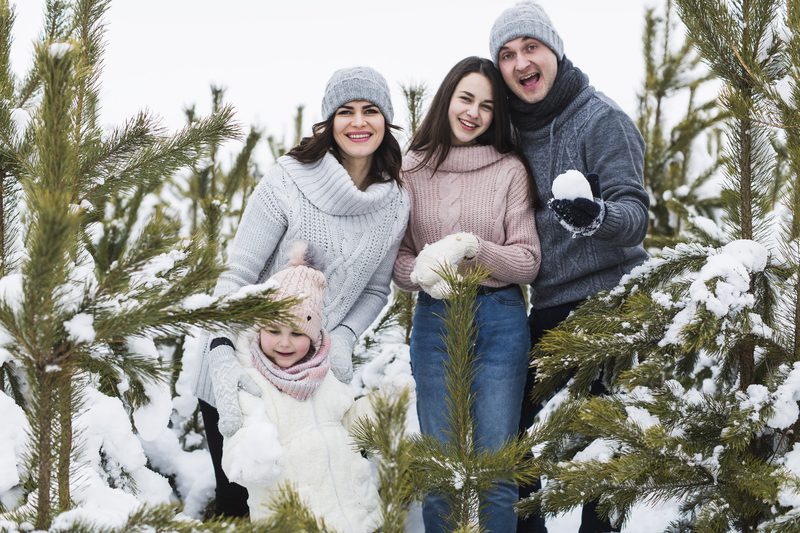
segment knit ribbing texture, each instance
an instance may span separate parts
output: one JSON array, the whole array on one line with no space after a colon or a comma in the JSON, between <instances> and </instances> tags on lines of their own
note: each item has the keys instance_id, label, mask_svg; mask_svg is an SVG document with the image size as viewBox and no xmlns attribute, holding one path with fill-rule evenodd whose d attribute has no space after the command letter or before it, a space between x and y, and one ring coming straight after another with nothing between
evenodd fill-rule
<instances>
[{"instance_id":1,"label":"knit ribbing texture","mask_svg":"<svg viewBox=\"0 0 800 533\"><path fill-rule=\"evenodd\" d=\"M322 266L328 285L323 304L322 329L335 334L335 328L343 323L358 336L374 321L388 300L392 267L408 218L409 202L407 193L397 185L389 182L372 185L365 191L359 191L342 165L329 153L315 164L305 165L288 156L281 157L256 187L249 200L235 237L229 249L226 269L220 277L214 291L215 296L231 294L243 286L262 282L287 264L289 248L294 241L305 240L317 248L323 255ZM214 405L205 349L201 358L195 390L197 397ZM226 331L214 332L214 336L235 337L235 332Z\"/></svg>"},{"instance_id":2,"label":"knit ribbing texture","mask_svg":"<svg viewBox=\"0 0 800 533\"><path fill-rule=\"evenodd\" d=\"M322 340L317 350L312 355L308 356L289 368L282 368L268 358L261 349L258 335L254 336L250 346L251 359L253 366L259 373L279 390L302 402L312 396L319 386L330 368L328 357L330 346L330 338L322 333Z\"/></svg>"},{"instance_id":3,"label":"knit ribbing texture","mask_svg":"<svg viewBox=\"0 0 800 533\"><path fill-rule=\"evenodd\" d=\"M449 234L463 231L473 233L479 240L479 252L474 260L465 262L466 268L476 262L488 268L492 275L483 284L495 287L516 283L528 283L534 279L538 271L540 258L539 240L534 221L534 211L528 198L528 179L523 165L515 155L498 153L492 146L453 147L434 175L432 163L412 171L422 160L421 153L411 152L405 157L403 179L411 197L413 209L394 269L393 277L398 285L405 290L420 290L409 278L417 255L424 245L435 242Z\"/></svg>"},{"instance_id":4,"label":"knit ribbing texture","mask_svg":"<svg viewBox=\"0 0 800 533\"><path fill-rule=\"evenodd\" d=\"M598 175L606 212L603 222L591 237L572 238L571 233L562 227L550 208L536 210L536 217L543 253L540 273L532 284L531 303L534 308L541 309L578 301L615 286L623 275L649 257L641 244L647 231L649 198L643 186L644 142L633 121L609 98L587 85L549 125L535 129L522 129L520 145L533 171L540 199L546 204L552 197L552 182L558 175L569 170L577 170L586 175L593 173Z\"/></svg>"}]
</instances>

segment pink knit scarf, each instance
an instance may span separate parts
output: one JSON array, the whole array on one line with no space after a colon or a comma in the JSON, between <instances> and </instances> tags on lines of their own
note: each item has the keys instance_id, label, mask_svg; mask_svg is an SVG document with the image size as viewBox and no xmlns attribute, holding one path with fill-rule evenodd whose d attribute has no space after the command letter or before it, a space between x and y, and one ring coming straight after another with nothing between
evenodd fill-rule
<instances>
[{"instance_id":1,"label":"pink knit scarf","mask_svg":"<svg viewBox=\"0 0 800 533\"><path fill-rule=\"evenodd\" d=\"M323 380L330 367L328 356L330 341L328 335L323 333L319 347L313 355L305 357L289 368L281 368L268 358L261 349L258 335L256 335L250 347L252 361L255 368L270 382L279 390L302 402L312 396Z\"/></svg>"}]
</instances>

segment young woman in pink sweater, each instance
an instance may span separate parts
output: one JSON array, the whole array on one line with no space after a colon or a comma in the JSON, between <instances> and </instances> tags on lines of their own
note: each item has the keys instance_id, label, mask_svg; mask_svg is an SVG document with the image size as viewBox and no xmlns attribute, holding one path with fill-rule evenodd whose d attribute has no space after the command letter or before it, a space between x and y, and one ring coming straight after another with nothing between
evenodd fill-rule
<instances>
[{"instance_id":1,"label":"young woman in pink sweater","mask_svg":"<svg viewBox=\"0 0 800 533\"><path fill-rule=\"evenodd\" d=\"M519 285L533 282L540 265L540 248L534 220L535 191L529 171L516 151L507 108L507 90L500 75L490 60L470 56L454 66L441 84L403 162L403 181L412 203L409 223L393 269L393 279L403 290L419 291L412 329L410 352L417 393L417 409L422 432L444 441L448 427L444 365L448 357L442 337L445 332L442 318L449 287L436 273L439 264L446 262L463 269L479 263L492 273L479 290L476 303L477 328L473 414L476 447L493 451L517 433L528 363L529 337L524 299ZM514 532L517 520L512 506L518 497L516 485L502 483L482 497L481 524L488 532ZM422 506L427 533L446 530L447 504L440 495L429 495Z\"/></svg>"}]
</instances>

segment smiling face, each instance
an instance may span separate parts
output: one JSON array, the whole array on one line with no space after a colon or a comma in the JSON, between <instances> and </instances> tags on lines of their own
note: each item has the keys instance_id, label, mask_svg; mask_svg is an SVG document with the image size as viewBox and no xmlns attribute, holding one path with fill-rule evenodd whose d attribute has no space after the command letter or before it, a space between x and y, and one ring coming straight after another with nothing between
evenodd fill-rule
<instances>
[{"instance_id":1,"label":"smiling face","mask_svg":"<svg viewBox=\"0 0 800 533\"><path fill-rule=\"evenodd\" d=\"M335 111L333 121L333 138L340 150L342 158L351 163L361 159L368 166L375 151L381 146L385 133L385 119L377 106L368 101L358 100L346 103Z\"/></svg>"},{"instance_id":2,"label":"smiling face","mask_svg":"<svg viewBox=\"0 0 800 533\"><path fill-rule=\"evenodd\" d=\"M528 37L521 37L508 42L500 49L498 56L499 69L506 84L513 93L526 103L537 103L543 100L552 88L557 74L558 64L556 55L545 45L536 39Z\"/></svg>"},{"instance_id":3,"label":"smiling face","mask_svg":"<svg viewBox=\"0 0 800 533\"><path fill-rule=\"evenodd\" d=\"M474 72L463 77L457 85L449 103L448 114L448 120L452 133L452 145L457 146L470 145L490 127L493 117L493 96L490 81L482 74Z\"/></svg>"},{"instance_id":4,"label":"smiling face","mask_svg":"<svg viewBox=\"0 0 800 533\"><path fill-rule=\"evenodd\" d=\"M291 367L306 356L309 352L311 345L311 339L305 334L298 332L287 326L271 326L260 329L259 339L261 349L268 358L278 366L285 369Z\"/></svg>"}]
</instances>

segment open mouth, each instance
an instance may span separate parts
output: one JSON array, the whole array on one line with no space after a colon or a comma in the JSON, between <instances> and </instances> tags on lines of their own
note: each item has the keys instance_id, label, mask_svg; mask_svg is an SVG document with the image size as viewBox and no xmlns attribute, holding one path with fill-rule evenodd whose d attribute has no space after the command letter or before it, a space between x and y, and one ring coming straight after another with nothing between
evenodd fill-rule
<instances>
[{"instance_id":1,"label":"open mouth","mask_svg":"<svg viewBox=\"0 0 800 533\"><path fill-rule=\"evenodd\" d=\"M537 84L541 77L539 73L530 73L532 74L527 74L519 78L519 82L522 86L526 88L535 86Z\"/></svg>"},{"instance_id":2,"label":"open mouth","mask_svg":"<svg viewBox=\"0 0 800 533\"><path fill-rule=\"evenodd\" d=\"M465 129L469 131L473 131L479 127L478 125L472 122L459 118L459 122L462 126Z\"/></svg>"},{"instance_id":3,"label":"open mouth","mask_svg":"<svg viewBox=\"0 0 800 533\"><path fill-rule=\"evenodd\" d=\"M352 133L345 134L352 142L356 142L358 143L367 141L371 138L372 134L363 132L356 132Z\"/></svg>"}]
</instances>

